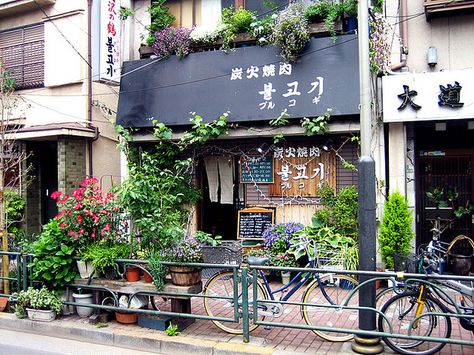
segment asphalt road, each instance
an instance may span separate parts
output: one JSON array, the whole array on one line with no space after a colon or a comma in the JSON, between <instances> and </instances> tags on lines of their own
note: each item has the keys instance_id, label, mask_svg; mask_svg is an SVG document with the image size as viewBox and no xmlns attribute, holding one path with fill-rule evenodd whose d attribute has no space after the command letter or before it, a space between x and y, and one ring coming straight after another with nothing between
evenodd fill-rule
<instances>
[{"instance_id":1,"label":"asphalt road","mask_svg":"<svg viewBox=\"0 0 474 355\"><path fill-rule=\"evenodd\" d=\"M155 353L134 350L106 345L102 345L67 339L53 337L51 336L1 329L0 332L0 355L103 355L136 355L159 354Z\"/></svg>"}]
</instances>

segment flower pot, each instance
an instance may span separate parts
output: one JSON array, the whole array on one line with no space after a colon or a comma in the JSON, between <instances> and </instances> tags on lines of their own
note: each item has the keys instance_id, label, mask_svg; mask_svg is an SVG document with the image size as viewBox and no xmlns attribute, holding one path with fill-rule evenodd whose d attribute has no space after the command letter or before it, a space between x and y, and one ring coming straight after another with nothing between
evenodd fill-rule
<instances>
[{"instance_id":1,"label":"flower pot","mask_svg":"<svg viewBox=\"0 0 474 355\"><path fill-rule=\"evenodd\" d=\"M173 285L184 286L189 286L197 284L201 281L201 269L193 267L175 266L170 266L169 269Z\"/></svg>"},{"instance_id":2,"label":"flower pot","mask_svg":"<svg viewBox=\"0 0 474 355\"><path fill-rule=\"evenodd\" d=\"M153 281L153 277L151 275L148 271L144 271L144 278L145 282L150 283L154 282Z\"/></svg>"},{"instance_id":3,"label":"flower pot","mask_svg":"<svg viewBox=\"0 0 474 355\"><path fill-rule=\"evenodd\" d=\"M8 300L9 301L7 297L0 297L0 312L3 312L6 308L8 304Z\"/></svg>"},{"instance_id":4,"label":"flower pot","mask_svg":"<svg viewBox=\"0 0 474 355\"><path fill-rule=\"evenodd\" d=\"M93 295L92 293L80 294L73 293L73 296L76 303L85 304L93 304ZM77 312L80 317L88 317L92 315L94 311L94 309L89 307L77 306L76 307Z\"/></svg>"},{"instance_id":5,"label":"flower pot","mask_svg":"<svg viewBox=\"0 0 474 355\"><path fill-rule=\"evenodd\" d=\"M126 274L125 272L125 277L128 282L135 282L140 280L140 269L137 267L127 267Z\"/></svg>"},{"instance_id":6,"label":"flower pot","mask_svg":"<svg viewBox=\"0 0 474 355\"><path fill-rule=\"evenodd\" d=\"M115 312L116 321L123 324L132 324L137 323L138 319L138 314L136 313L127 313Z\"/></svg>"},{"instance_id":7,"label":"flower pot","mask_svg":"<svg viewBox=\"0 0 474 355\"><path fill-rule=\"evenodd\" d=\"M109 280L115 280L119 278L119 276L115 268L116 267L106 267L104 271L104 277Z\"/></svg>"},{"instance_id":8,"label":"flower pot","mask_svg":"<svg viewBox=\"0 0 474 355\"><path fill-rule=\"evenodd\" d=\"M290 281L291 275L290 271L283 271L281 272L282 284L284 285L288 284Z\"/></svg>"},{"instance_id":9,"label":"flower pot","mask_svg":"<svg viewBox=\"0 0 474 355\"><path fill-rule=\"evenodd\" d=\"M28 314L28 318L32 320L38 321L49 322L55 319L56 317L56 312L52 310L40 310L36 309L26 308Z\"/></svg>"},{"instance_id":10,"label":"flower pot","mask_svg":"<svg viewBox=\"0 0 474 355\"><path fill-rule=\"evenodd\" d=\"M78 269L78 270L82 279L88 279L92 274L94 270L92 266L92 265L91 261L76 260L78 261L76 261Z\"/></svg>"}]
</instances>

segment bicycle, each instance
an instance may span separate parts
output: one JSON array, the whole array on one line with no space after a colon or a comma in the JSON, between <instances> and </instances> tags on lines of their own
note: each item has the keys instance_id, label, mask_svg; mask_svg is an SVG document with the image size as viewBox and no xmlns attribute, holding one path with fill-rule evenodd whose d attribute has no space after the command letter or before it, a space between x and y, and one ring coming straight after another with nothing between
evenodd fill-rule
<instances>
[{"instance_id":1,"label":"bicycle","mask_svg":"<svg viewBox=\"0 0 474 355\"><path fill-rule=\"evenodd\" d=\"M337 307L358 284L357 280L349 276L335 273L328 273L321 275L303 271L298 272L289 282L273 291L262 269L257 271L258 277L264 282L256 281L255 285L256 289L252 290L252 279L250 275L246 281L234 283L234 273L229 271L217 273L209 279L204 288L203 295L212 297L204 297L204 304L207 315L217 317L232 317L234 311L233 297L236 291L238 295L238 314L242 315L241 303L242 285L249 288L249 315L250 320L249 331L255 330L266 317L278 318L284 314L284 304L280 303L286 301L305 285L307 285L301 299L300 311L302 317L307 325L313 326L322 325L329 328L343 328L348 321L354 321L358 316L358 309L348 309L344 307ZM329 341L346 341L353 338L352 334L318 330L312 330L315 334ZM241 316L238 323L225 322L213 320L215 325L226 332L233 334L243 334ZM248 264L252 266L264 266L269 259L265 257L248 257ZM309 249L309 244L315 242L302 235L297 246L305 248L306 255L310 256ZM308 266L314 268L319 266L318 255L309 258ZM253 323L253 302L257 302L257 318L259 322ZM358 306L358 297L355 295L348 306ZM317 307L322 301L327 303L330 307ZM282 293L277 302L274 295ZM258 296L254 299L254 293ZM265 303L266 300L273 301Z\"/></svg>"},{"instance_id":2,"label":"bicycle","mask_svg":"<svg viewBox=\"0 0 474 355\"><path fill-rule=\"evenodd\" d=\"M425 281L412 279L393 288L395 295L385 302L380 311L383 315L378 316L378 329L382 332L391 332L390 324L395 332L399 334L441 338L450 338L452 329L451 314L460 316L455 318L459 319L461 325L464 329L474 331L474 306L473 302L474 292L473 281L470 286L462 282L448 279L437 279L433 281ZM444 244L439 239L440 229L434 231L432 239L426 248L421 250L419 261L419 270L426 273L441 274L446 249ZM441 350L447 343L440 342L405 338L382 337L385 343L393 350L403 354L419 354L423 355L432 354ZM453 291L461 298L459 304L444 291L438 286L442 286Z\"/></svg>"}]
</instances>

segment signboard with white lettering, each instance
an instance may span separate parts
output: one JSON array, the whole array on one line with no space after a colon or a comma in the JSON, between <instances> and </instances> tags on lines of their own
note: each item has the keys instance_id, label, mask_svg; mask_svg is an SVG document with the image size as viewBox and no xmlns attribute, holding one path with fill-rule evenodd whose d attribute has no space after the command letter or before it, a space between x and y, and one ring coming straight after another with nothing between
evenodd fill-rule
<instances>
[{"instance_id":1,"label":"signboard with white lettering","mask_svg":"<svg viewBox=\"0 0 474 355\"><path fill-rule=\"evenodd\" d=\"M358 56L357 35L339 36L334 44L330 38L313 38L295 63L284 63L277 48L270 45L239 48L227 54L220 51L193 53L180 60L175 56L164 60L154 59L125 62L123 69L117 119L117 123L126 127L147 127L152 125L150 117L169 125L189 125L190 112L195 112L203 117L206 122L215 119L225 112L229 112L229 122L270 120L280 116L285 110L289 117L312 117L324 114L329 107L332 116L359 114Z\"/></svg>"},{"instance_id":2,"label":"signboard with white lettering","mask_svg":"<svg viewBox=\"0 0 474 355\"><path fill-rule=\"evenodd\" d=\"M274 211L269 209L258 208L249 208L238 211L238 230L237 235L238 239L259 239L263 238L263 232L274 223Z\"/></svg>"},{"instance_id":3,"label":"signboard with white lettering","mask_svg":"<svg viewBox=\"0 0 474 355\"><path fill-rule=\"evenodd\" d=\"M241 175L241 183L273 183L273 157L269 156L264 157L241 157L240 163Z\"/></svg>"}]
</instances>

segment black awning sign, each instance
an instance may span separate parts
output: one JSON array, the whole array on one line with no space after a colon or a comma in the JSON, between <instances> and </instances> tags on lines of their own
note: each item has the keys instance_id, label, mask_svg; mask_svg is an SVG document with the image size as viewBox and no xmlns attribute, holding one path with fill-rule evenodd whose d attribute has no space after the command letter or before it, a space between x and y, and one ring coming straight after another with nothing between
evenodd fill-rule
<instances>
[{"instance_id":1,"label":"black awning sign","mask_svg":"<svg viewBox=\"0 0 474 355\"><path fill-rule=\"evenodd\" d=\"M224 112L229 112L229 122L256 121L268 121L274 119L286 110L289 118L313 117L324 114L330 108L333 115L359 115L359 90L357 36L353 35L339 36L335 44L328 38L313 38L295 63L282 63L279 49L272 46L239 48L227 54L220 51L193 53L182 59L172 57L165 60L153 59L125 62L123 67L117 118L117 123L126 127L147 127L152 126L151 118L168 125L189 125L190 112L196 112L207 122L217 118Z\"/></svg>"}]
</instances>

